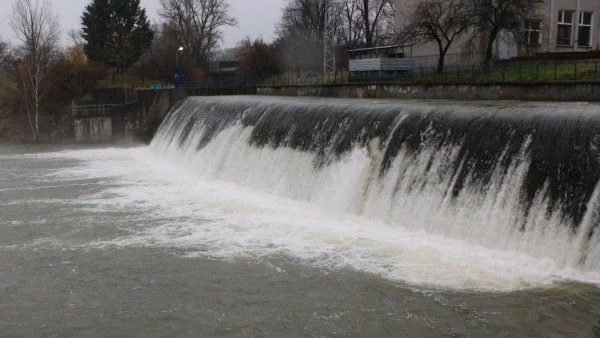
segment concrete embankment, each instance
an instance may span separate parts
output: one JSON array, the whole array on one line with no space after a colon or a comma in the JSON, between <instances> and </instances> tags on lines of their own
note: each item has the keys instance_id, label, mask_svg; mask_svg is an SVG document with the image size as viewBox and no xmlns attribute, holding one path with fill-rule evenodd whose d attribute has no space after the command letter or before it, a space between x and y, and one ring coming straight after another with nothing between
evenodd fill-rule
<instances>
[{"instance_id":1,"label":"concrete embankment","mask_svg":"<svg viewBox=\"0 0 600 338\"><path fill-rule=\"evenodd\" d=\"M479 84L394 84L387 83L371 84L348 84L309 86L266 86L247 88L232 88L222 89L200 88L186 88L137 91L137 100L135 105L128 106L113 120L112 141L121 139L120 135L148 142L170 109L183 98L191 96L240 95L291 96L335 97L340 98L387 98L408 99L483 100L563 101L593 101L600 102L600 82L580 83L568 83L523 83Z\"/></svg>"}]
</instances>

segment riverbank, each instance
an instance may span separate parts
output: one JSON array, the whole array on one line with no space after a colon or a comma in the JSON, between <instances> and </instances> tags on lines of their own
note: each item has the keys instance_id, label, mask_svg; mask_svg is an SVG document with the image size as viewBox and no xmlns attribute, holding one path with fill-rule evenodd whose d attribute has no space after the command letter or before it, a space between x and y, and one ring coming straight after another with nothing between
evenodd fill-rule
<instances>
[{"instance_id":1,"label":"riverbank","mask_svg":"<svg viewBox=\"0 0 600 338\"><path fill-rule=\"evenodd\" d=\"M115 143L123 143L122 140L137 140L149 143L162 120L173 107L185 97L194 96L248 95L304 97L402 99L421 100L492 101L510 100L515 101L526 101L571 102L575 101L600 102L600 82L592 82L507 83L477 84L469 83L409 84L383 82L366 84L358 83L314 85L283 85L230 88L204 88L198 87L172 88L157 90L138 90L136 103L121 113L124 117L115 122L113 140L119 140ZM70 114L64 114L61 124L54 122L54 127L48 127L42 134L42 142L53 144L73 143L75 139L73 120ZM24 122L16 122L9 119L0 119L0 141L23 142L30 142L30 136ZM119 137L125 129L130 130L129 137ZM15 130L14 126L21 126ZM104 101L110 101L104 97Z\"/></svg>"}]
</instances>

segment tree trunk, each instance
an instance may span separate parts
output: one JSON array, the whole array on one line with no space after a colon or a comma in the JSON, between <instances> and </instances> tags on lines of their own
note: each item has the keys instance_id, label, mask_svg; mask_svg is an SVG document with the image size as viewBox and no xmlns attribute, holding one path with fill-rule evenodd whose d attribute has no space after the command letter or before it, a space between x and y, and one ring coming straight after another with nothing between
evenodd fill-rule
<instances>
[{"instance_id":1,"label":"tree trunk","mask_svg":"<svg viewBox=\"0 0 600 338\"><path fill-rule=\"evenodd\" d=\"M34 142L38 143L40 139L39 126L39 108L36 108L35 117L35 129L34 138Z\"/></svg>"},{"instance_id":2,"label":"tree trunk","mask_svg":"<svg viewBox=\"0 0 600 338\"><path fill-rule=\"evenodd\" d=\"M363 22L365 30L365 40L366 46L364 47L368 48L373 47L373 39L369 17L369 15L370 5L369 0L363 0Z\"/></svg>"},{"instance_id":3,"label":"tree trunk","mask_svg":"<svg viewBox=\"0 0 600 338\"><path fill-rule=\"evenodd\" d=\"M483 62L484 70L486 73L491 71L492 67L493 49L495 40L496 40L498 34L497 30L492 30L489 35L484 54L484 58Z\"/></svg>"},{"instance_id":4,"label":"tree trunk","mask_svg":"<svg viewBox=\"0 0 600 338\"><path fill-rule=\"evenodd\" d=\"M449 42L444 48L441 40L438 40L438 47L439 55L437 67L437 73L439 74L443 73L445 66L445 56L451 44L451 42Z\"/></svg>"},{"instance_id":5,"label":"tree trunk","mask_svg":"<svg viewBox=\"0 0 600 338\"><path fill-rule=\"evenodd\" d=\"M439 51L439 55L437 67L437 73L439 74L443 73L445 66L445 60L446 50L448 49L444 49L440 48Z\"/></svg>"}]
</instances>

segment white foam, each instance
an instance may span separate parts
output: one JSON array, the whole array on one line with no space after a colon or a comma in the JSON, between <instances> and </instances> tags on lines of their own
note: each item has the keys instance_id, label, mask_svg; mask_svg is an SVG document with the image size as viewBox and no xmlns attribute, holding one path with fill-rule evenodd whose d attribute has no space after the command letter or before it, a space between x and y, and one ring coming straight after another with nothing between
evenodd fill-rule
<instances>
[{"instance_id":1,"label":"white foam","mask_svg":"<svg viewBox=\"0 0 600 338\"><path fill-rule=\"evenodd\" d=\"M217 139L205 149L211 156L185 154L185 148L168 153L169 161L147 148L81 150L55 153L50 155L80 160L80 165L58 173L56 177L73 179L99 177L110 178L112 183L100 194L90 196L85 203L98 205L98 211L129 210L143 211L140 216L151 221L145 226L130 229L131 235L116 240L92 243L99 246L122 245L180 247L199 255L229 259L240 257L261 258L283 254L308 264L328 269L346 267L415 285L457 289L502 291L543 286L567 279L598 283L600 276L597 272L578 270L542 253L531 254L519 247L494 248L470 239L460 240L426 227L427 222L446 222L449 227L461 227L450 222L474 222L479 219L464 216L466 211L453 205L447 207L454 216L445 220L439 215L422 207L432 202L422 193L422 205L408 204L400 209L404 212L413 207L414 212L405 216L398 212L383 218L376 210L375 200L358 203L360 194L378 196L382 194L363 190L353 186L357 181L375 180L364 176L369 164L366 150L356 149L341 160L317 172L312 166L312 158L306 154L286 149L253 149L249 147L225 152L222 157L214 158L214 150L220 146ZM238 127L218 136L222 142L237 142L242 148L246 131ZM265 178L242 169L252 165L260 165L260 161L283 164L281 168L259 167ZM370 189L388 190L387 180L396 179L389 177L372 184ZM381 200L388 204L398 203L398 198ZM290 194L298 200L282 197ZM296 182L281 177L295 177Z\"/></svg>"}]
</instances>

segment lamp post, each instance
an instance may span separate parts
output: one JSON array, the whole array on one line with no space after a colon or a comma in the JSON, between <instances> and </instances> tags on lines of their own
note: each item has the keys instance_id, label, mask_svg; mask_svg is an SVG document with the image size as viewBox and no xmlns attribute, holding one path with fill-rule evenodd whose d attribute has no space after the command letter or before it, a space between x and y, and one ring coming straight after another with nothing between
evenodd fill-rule
<instances>
[{"instance_id":1,"label":"lamp post","mask_svg":"<svg viewBox=\"0 0 600 338\"><path fill-rule=\"evenodd\" d=\"M181 84L182 79L182 75L180 74L179 59L180 54L184 51L184 47L182 46L181 46L177 49L176 54L176 67L175 71L173 75L173 82L176 88L177 87Z\"/></svg>"},{"instance_id":2,"label":"lamp post","mask_svg":"<svg viewBox=\"0 0 600 338\"><path fill-rule=\"evenodd\" d=\"M181 46L177 49L176 56L176 71L179 71L179 55L184 51L184 47L182 46Z\"/></svg>"}]
</instances>

